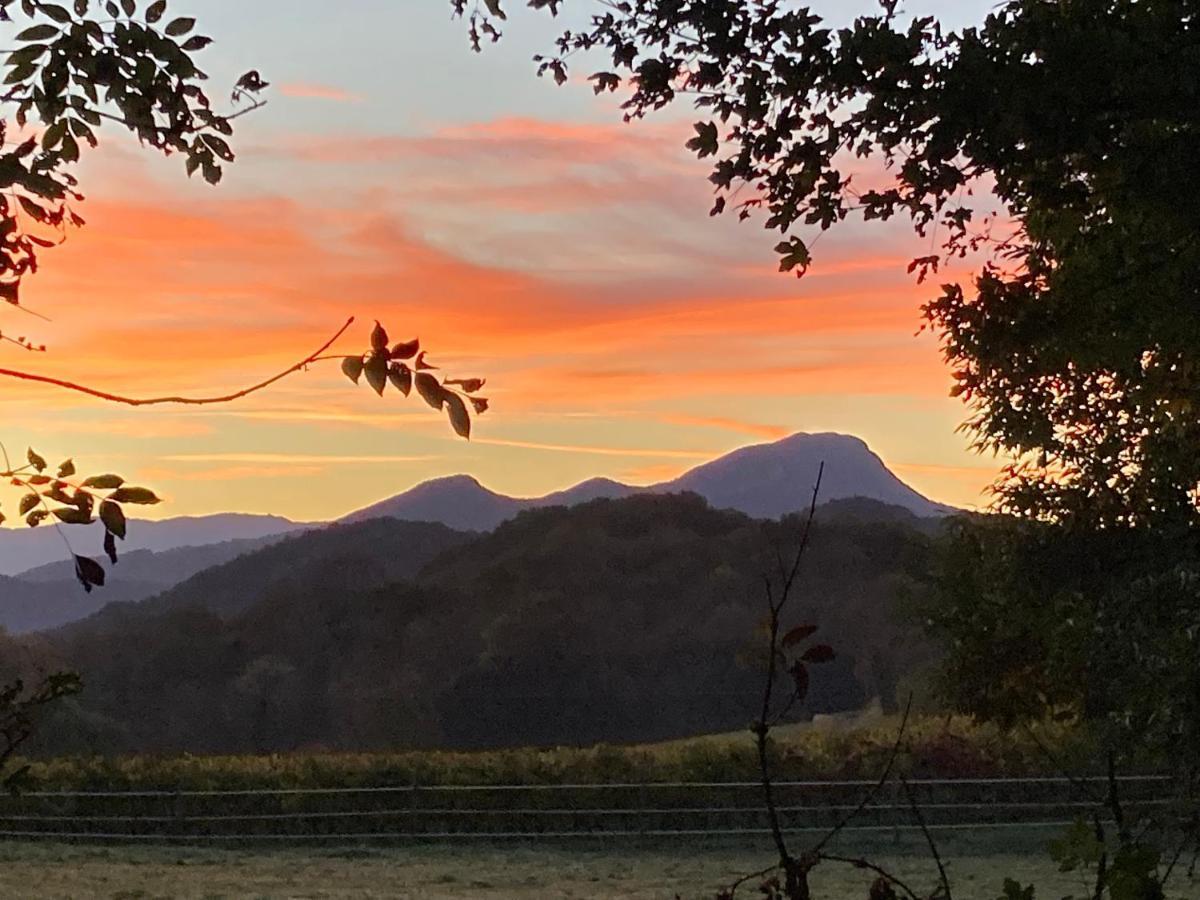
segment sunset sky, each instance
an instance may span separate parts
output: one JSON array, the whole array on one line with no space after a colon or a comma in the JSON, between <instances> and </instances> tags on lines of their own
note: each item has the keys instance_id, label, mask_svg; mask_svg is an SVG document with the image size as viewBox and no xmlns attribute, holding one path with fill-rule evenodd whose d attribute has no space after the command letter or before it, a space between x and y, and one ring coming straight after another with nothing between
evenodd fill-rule
<instances>
[{"instance_id":1,"label":"sunset sky","mask_svg":"<svg viewBox=\"0 0 1200 900\"><path fill-rule=\"evenodd\" d=\"M420 401L353 387L331 364L323 364L243 401L219 407L128 409L13 381L2 383L3 439L10 451L32 445L47 457L74 456L81 472L119 471L167 497L154 516L240 510L315 520L334 517L435 476L467 471L496 491L536 495L600 474L640 484L661 480L733 448L799 431L842 431L860 436L906 481L936 501L977 506L997 464L971 453L955 427L964 416L930 335L917 335L919 305L933 290L905 274L905 264L929 248L905 227L849 223L819 239L813 270L802 280L775 272L774 235L730 217L711 219L707 167L681 150L696 116L683 106L639 125L622 125L613 98L597 99L583 82L560 87L534 76L530 55L548 47L558 25L512 1L506 40L479 56L469 53L463 23L451 21L447 0L361 0L332 4L310 0L198 0L170 4L175 14L194 14L215 43L200 55L219 97L245 69L256 68L272 83L267 107L239 121L233 146L240 156L218 189L184 177L182 158L156 159L126 136L104 128L101 147L81 167L86 227L43 256L42 269L24 288L24 302L53 322L0 309L0 328L50 345L45 356L0 347L0 363L128 394L207 393L250 385L310 353L353 314L359 320L339 349L363 350L373 319L380 318L396 340L417 337L449 374L486 376L493 406L466 444ZM989 2L910 4L963 21L983 17Z\"/></svg>"}]
</instances>

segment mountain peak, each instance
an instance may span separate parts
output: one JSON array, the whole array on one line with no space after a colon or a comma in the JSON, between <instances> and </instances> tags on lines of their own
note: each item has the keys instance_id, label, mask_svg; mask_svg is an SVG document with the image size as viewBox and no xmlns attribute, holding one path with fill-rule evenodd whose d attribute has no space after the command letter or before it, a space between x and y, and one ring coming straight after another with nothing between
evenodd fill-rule
<instances>
[{"instance_id":1,"label":"mountain peak","mask_svg":"<svg viewBox=\"0 0 1200 900\"><path fill-rule=\"evenodd\" d=\"M820 502L861 497L904 508L916 516L938 516L953 510L929 500L898 479L860 437L833 432L797 433L774 442L745 446L695 468L676 479L642 489L603 477L593 477L566 489L535 498L515 498L496 493L466 474L439 477L344 517L349 522L382 517L441 522L456 529L489 530L524 509L573 505L599 499L618 499L638 493L694 492L717 508L731 508L759 518L774 518L806 507L820 464L825 463Z\"/></svg>"}]
</instances>

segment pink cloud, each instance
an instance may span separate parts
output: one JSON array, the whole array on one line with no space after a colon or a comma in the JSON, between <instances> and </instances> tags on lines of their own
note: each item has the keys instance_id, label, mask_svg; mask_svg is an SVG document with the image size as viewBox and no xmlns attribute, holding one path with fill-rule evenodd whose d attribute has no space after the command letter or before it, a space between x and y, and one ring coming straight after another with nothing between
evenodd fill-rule
<instances>
[{"instance_id":1,"label":"pink cloud","mask_svg":"<svg viewBox=\"0 0 1200 900\"><path fill-rule=\"evenodd\" d=\"M325 100L349 103L360 103L364 99L362 95L331 86L305 82L287 82L279 85L277 90L284 96L296 98Z\"/></svg>"}]
</instances>

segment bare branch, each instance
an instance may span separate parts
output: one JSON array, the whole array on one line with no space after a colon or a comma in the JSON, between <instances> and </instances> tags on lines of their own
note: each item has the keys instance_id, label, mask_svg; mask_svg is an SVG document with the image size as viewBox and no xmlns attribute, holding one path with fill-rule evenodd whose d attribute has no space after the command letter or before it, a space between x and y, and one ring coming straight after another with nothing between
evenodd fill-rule
<instances>
[{"instance_id":1,"label":"bare branch","mask_svg":"<svg viewBox=\"0 0 1200 900\"><path fill-rule=\"evenodd\" d=\"M0 368L0 376L46 384L81 393L107 401L132 406L143 406L167 404L206 405L230 402L244 397L270 386L315 361L344 334L355 320L351 316L340 329L317 350L280 373L252 386L227 395L208 397L194 397L172 396L145 398L134 398L110 393L65 380L14 370Z\"/></svg>"}]
</instances>

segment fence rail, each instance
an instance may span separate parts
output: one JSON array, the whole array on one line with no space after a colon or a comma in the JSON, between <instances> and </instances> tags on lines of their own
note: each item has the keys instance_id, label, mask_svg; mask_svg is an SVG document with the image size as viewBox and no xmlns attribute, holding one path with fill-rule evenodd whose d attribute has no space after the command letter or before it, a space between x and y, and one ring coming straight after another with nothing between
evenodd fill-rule
<instances>
[{"instance_id":1,"label":"fence rail","mask_svg":"<svg viewBox=\"0 0 1200 900\"><path fill-rule=\"evenodd\" d=\"M236 842L354 842L383 841L741 836L769 834L758 782L688 782L652 783L457 785L386 785L326 788L257 788L222 790L36 791L0 798L0 838L39 840L223 843ZM908 784L929 828L939 830L1046 828L1066 824L1096 808L1108 786L1105 778L916 779ZM823 831L855 808L876 783L868 781L780 781L773 786L784 830L798 833ZM847 830L900 832L917 826L907 797L891 784L878 791ZM1123 807L1132 812L1169 814L1176 799L1170 777L1149 775L1118 778Z\"/></svg>"}]
</instances>

